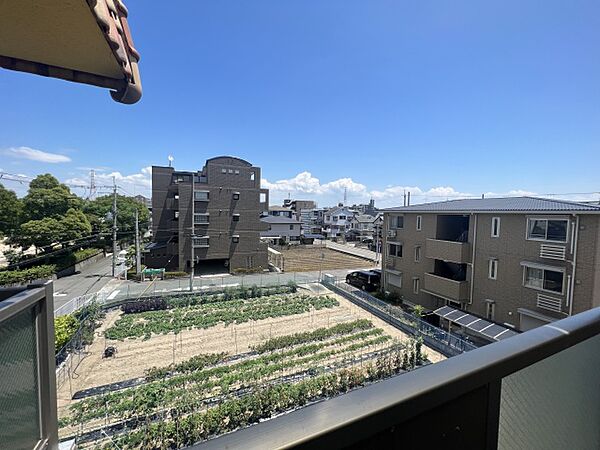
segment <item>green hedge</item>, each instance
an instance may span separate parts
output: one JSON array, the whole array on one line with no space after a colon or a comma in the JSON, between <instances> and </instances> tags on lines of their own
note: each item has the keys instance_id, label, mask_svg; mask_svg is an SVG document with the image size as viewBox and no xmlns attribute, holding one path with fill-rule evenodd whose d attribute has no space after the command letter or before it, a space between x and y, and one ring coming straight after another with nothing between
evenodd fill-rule
<instances>
[{"instance_id":1,"label":"green hedge","mask_svg":"<svg viewBox=\"0 0 600 450\"><path fill-rule=\"evenodd\" d=\"M67 342L69 342L79 328L80 323L78 319L72 314L67 314L69 315L60 316L54 319L55 331L55 353L62 349Z\"/></svg>"},{"instance_id":2,"label":"green hedge","mask_svg":"<svg viewBox=\"0 0 600 450\"><path fill-rule=\"evenodd\" d=\"M42 265L22 270L0 271L0 286L12 284L24 284L39 279L46 279L52 277L56 270L56 265Z\"/></svg>"},{"instance_id":3,"label":"green hedge","mask_svg":"<svg viewBox=\"0 0 600 450\"><path fill-rule=\"evenodd\" d=\"M170 272L165 272L164 277L165 279L180 278L185 277L189 277L189 274L185 272L181 271L174 271Z\"/></svg>"}]
</instances>

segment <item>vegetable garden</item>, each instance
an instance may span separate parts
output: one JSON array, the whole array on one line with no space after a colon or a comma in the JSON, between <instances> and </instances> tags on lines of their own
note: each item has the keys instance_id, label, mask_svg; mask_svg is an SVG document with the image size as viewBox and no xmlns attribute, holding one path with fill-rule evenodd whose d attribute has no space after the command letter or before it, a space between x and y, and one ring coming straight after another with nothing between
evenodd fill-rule
<instances>
[{"instance_id":1,"label":"vegetable garden","mask_svg":"<svg viewBox=\"0 0 600 450\"><path fill-rule=\"evenodd\" d=\"M391 327L363 312L351 314L345 300L333 295L314 295L295 292L295 288L289 288L286 293L274 293L264 290L249 290L197 296L184 296L141 304L130 303L123 306L119 316L102 330L107 340L133 345L186 333L196 337L217 330L212 339L229 334L228 328L256 326L276 319L305 325L287 328L289 333L269 337L259 334L240 349L223 346L223 351L196 354L178 362L147 367L143 377L81 391L60 414L61 437L76 437L79 446L96 448L149 449L180 448L259 421L270 417L405 371L427 362L428 354L421 342L389 331ZM336 320L330 325L330 315L336 313Z\"/></svg>"}]
</instances>

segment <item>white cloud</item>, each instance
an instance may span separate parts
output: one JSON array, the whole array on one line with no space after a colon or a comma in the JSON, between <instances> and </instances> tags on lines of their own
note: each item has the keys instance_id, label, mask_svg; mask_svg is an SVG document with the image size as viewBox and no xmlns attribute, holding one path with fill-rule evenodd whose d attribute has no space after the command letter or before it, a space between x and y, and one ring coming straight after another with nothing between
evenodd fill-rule
<instances>
[{"instance_id":1,"label":"white cloud","mask_svg":"<svg viewBox=\"0 0 600 450\"><path fill-rule=\"evenodd\" d=\"M345 187L349 193L356 194L362 194L367 192L366 186L360 183L355 182L350 178L342 178L322 184L319 179L315 177L308 171L304 171L292 178L280 180L274 182L270 182L264 178L261 181L261 186L268 189L273 192L280 192L294 194L313 194L320 195L344 192Z\"/></svg>"},{"instance_id":2,"label":"white cloud","mask_svg":"<svg viewBox=\"0 0 600 450\"><path fill-rule=\"evenodd\" d=\"M2 153L15 158L26 159L46 163L64 163L69 162L72 160L67 156L59 154L47 152L22 146L23 147L12 147L4 150Z\"/></svg>"},{"instance_id":3,"label":"white cloud","mask_svg":"<svg viewBox=\"0 0 600 450\"><path fill-rule=\"evenodd\" d=\"M151 196L152 181L151 180L151 166L141 168L140 173L127 174L123 174L119 171L99 173L95 173L95 183L96 181L98 195L105 195L113 184L113 176L116 183L121 189L121 194L135 195L140 194L149 197ZM88 174L65 180L65 183L73 185L81 185L88 186L90 182ZM83 195L87 195L87 190Z\"/></svg>"}]
</instances>

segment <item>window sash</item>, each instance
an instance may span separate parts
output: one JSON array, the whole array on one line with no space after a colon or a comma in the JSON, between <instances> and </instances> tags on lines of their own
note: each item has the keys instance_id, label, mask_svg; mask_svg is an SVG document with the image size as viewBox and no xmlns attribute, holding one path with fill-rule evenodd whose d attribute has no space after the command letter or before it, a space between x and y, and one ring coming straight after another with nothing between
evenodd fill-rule
<instances>
[{"instance_id":1,"label":"window sash","mask_svg":"<svg viewBox=\"0 0 600 450\"><path fill-rule=\"evenodd\" d=\"M197 201L202 201L209 200L209 192L205 191L194 191L194 200Z\"/></svg>"},{"instance_id":2,"label":"window sash","mask_svg":"<svg viewBox=\"0 0 600 450\"><path fill-rule=\"evenodd\" d=\"M493 279L493 280L497 279L498 260L494 259L490 259L489 262L488 271L488 275L489 279Z\"/></svg>"},{"instance_id":3,"label":"window sash","mask_svg":"<svg viewBox=\"0 0 600 450\"><path fill-rule=\"evenodd\" d=\"M500 218L498 217L493 217L492 219L492 223L491 236L494 237L499 237L500 231Z\"/></svg>"},{"instance_id":4,"label":"window sash","mask_svg":"<svg viewBox=\"0 0 600 450\"><path fill-rule=\"evenodd\" d=\"M422 216L417 216L416 219L416 230L419 231L422 229Z\"/></svg>"},{"instance_id":5,"label":"window sash","mask_svg":"<svg viewBox=\"0 0 600 450\"><path fill-rule=\"evenodd\" d=\"M556 242L567 242L568 232L568 219L528 219L528 228L527 239L542 240Z\"/></svg>"}]
</instances>

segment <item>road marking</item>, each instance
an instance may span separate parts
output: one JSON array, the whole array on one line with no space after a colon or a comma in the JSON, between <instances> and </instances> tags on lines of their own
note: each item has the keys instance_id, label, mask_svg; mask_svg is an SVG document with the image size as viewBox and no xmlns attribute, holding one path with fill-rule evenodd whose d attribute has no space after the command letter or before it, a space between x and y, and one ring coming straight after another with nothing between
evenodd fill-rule
<instances>
[{"instance_id":1,"label":"road marking","mask_svg":"<svg viewBox=\"0 0 600 450\"><path fill-rule=\"evenodd\" d=\"M65 293L56 293L55 292L54 297L63 297L69 295Z\"/></svg>"},{"instance_id":2,"label":"road marking","mask_svg":"<svg viewBox=\"0 0 600 450\"><path fill-rule=\"evenodd\" d=\"M117 296L120 291L121 290L114 290L107 298L107 300L112 300Z\"/></svg>"}]
</instances>

